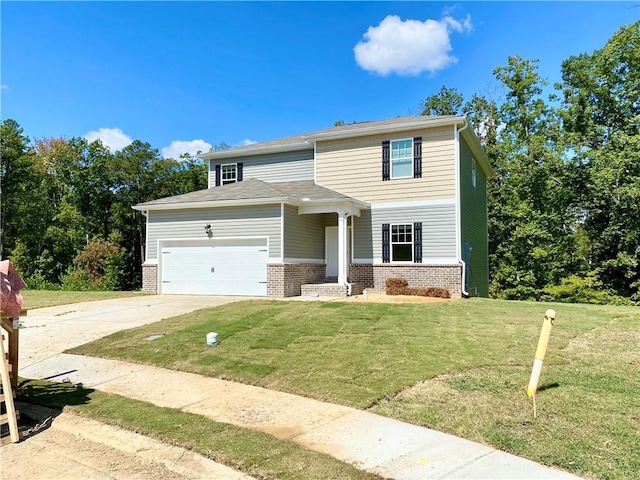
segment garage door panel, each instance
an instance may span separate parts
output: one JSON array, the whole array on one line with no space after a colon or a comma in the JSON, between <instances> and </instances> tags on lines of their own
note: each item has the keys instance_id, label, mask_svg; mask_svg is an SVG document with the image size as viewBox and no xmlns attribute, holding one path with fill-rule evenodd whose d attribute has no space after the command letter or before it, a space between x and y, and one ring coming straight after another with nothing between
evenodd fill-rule
<instances>
[{"instance_id":1,"label":"garage door panel","mask_svg":"<svg viewBox=\"0 0 640 480\"><path fill-rule=\"evenodd\" d=\"M162 263L161 267L162 283L162 293L173 294L248 295L255 296L266 296L266 285L268 253L265 239L239 239L234 243L233 239L226 239L218 244L213 241L199 242L168 242L162 248Z\"/></svg>"}]
</instances>

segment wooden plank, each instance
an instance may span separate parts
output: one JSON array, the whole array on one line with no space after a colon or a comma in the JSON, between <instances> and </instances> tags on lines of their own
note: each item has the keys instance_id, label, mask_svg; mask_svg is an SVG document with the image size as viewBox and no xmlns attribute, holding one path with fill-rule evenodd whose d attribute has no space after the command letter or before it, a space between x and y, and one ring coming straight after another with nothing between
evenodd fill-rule
<instances>
[{"instance_id":1,"label":"wooden plank","mask_svg":"<svg viewBox=\"0 0 640 480\"><path fill-rule=\"evenodd\" d=\"M8 347L9 359L9 364L11 365L10 380L12 388L16 389L18 384L19 358L19 329L15 329L13 333L9 337Z\"/></svg>"},{"instance_id":2,"label":"wooden plank","mask_svg":"<svg viewBox=\"0 0 640 480\"><path fill-rule=\"evenodd\" d=\"M15 443L20 441L20 436L17 423L17 413L14 405L12 383L9 375L8 364L5 358L5 353L4 342L0 342L0 384L5 395L5 402L6 415L8 419L9 429L11 441Z\"/></svg>"},{"instance_id":3,"label":"wooden plank","mask_svg":"<svg viewBox=\"0 0 640 480\"><path fill-rule=\"evenodd\" d=\"M9 423L10 419L8 414L6 413L4 414L0 414L0 424L3 425ZM15 412L16 416L16 420L20 418L19 411L16 410Z\"/></svg>"}]
</instances>

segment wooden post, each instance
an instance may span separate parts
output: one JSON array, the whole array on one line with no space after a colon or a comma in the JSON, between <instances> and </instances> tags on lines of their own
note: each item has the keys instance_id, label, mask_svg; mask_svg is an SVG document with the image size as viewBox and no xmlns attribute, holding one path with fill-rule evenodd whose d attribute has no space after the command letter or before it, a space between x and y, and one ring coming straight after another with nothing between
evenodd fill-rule
<instances>
[{"instance_id":1,"label":"wooden post","mask_svg":"<svg viewBox=\"0 0 640 480\"><path fill-rule=\"evenodd\" d=\"M11 384L13 388L16 388L18 383L19 359L19 318L14 318L6 316L6 314L2 313L1 318L1 324L3 329L7 332L8 338L8 363L10 367L10 374ZM27 310L22 308L20 316L27 316Z\"/></svg>"},{"instance_id":2,"label":"wooden post","mask_svg":"<svg viewBox=\"0 0 640 480\"><path fill-rule=\"evenodd\" d=\"M0 383L2 387L2 393L0 401L4 402L7 414L0 416L0 425L8 424L11 442L15 443L20 441L20 435L17 423L17 411L16 413L13 397L13 391L10 378L9 379L8 364L4 347L4 336L2 336L2 341L0 341L0 355L2 356L2 360L0 363ZM0 443L4 444L4 440Z\"/></svg>"},{"instance_id":3,"label":"wooden post","mask_svg":"<svg viewBox=\"0 0 640 480\"><path fill-rule=\"evenodd\" d=\"M527 391L527 396L532 397L536 394L543 363L547 348L552 327L555 319L555 311L551 309L546 311L535 357L533 366Z\"/></svg>"}]
</instances>

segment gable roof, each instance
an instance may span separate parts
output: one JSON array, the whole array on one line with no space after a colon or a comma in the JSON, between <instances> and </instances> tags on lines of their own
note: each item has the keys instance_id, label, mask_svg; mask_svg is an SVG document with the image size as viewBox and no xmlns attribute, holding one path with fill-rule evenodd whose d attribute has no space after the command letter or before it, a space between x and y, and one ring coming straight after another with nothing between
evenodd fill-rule
<instances>
[{"instance_id":1,"label":"gable roof","mask_svg":"<svg viewBox=\"0 0 640 480\"><path fill-rule=\"evenodd\" d=\"M467 142L484 173L489 177L494 175L487 156L472 128L467 123L466 116L452 115L450 116L410 116L400 117L379 121L362 122L339 126L299 135L222 150L213 151L198 155L205 160L220 160L232 158L239 158L252 155L287 152L313 149L316 141L348 138L383 133L390 133L430 127L453 125L460 126L459 130Z\"/></svg>"},{"instance_id":2,"label":"gable roof","mask_svg":"<svg viewBox=\"0 0 640 480\"><path fill-rule=\"evenodd\" d=\"M396 131L415 129L433 126L455 125L463 125L466 121L466 116L412 116L400 117L379 121L368 121L339 126L284 138L237 147L200 154L199 157L205 160L220 159L270 153L279 153L288 151L312 149L315 141L369 135L377 133L390 133Z\"/></svg>"},{"instance_id":3,"label":"gable roof","mask_svg":"<svg viewBox=\"0 0 640 480\"><path fill-rule=\"evenodd\" d=\"M257 179L253 178L248 180L180 195L167 197L138 204L132 208L140 211L229 206L234 205L250 205L272 203L287 203L297 205L309 203L344 202L352 202L362 207L369 207L366 203L335 191L316 185L312 180L285 182L267 183Z\"/></svg>"}]
</instances>

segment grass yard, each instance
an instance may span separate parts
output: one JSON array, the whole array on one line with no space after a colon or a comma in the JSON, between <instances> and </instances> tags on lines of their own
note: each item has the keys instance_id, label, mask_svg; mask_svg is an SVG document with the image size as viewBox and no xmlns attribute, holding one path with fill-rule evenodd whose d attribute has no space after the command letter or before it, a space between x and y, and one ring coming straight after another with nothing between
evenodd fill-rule
<instances>
[{"instance_id":1,"label":"grass yard","mask_svg":"<svg viewBox=\"0 0 640 480\"><path fill-rule=\"evenodd\" d=\"M377 304L341 302L300 302L248 301L205 310L116 334L77 348L71 352L150 364L244 382L365 409L493 445L497 448L588 477L603 479L635 479L640 471L640 314L639 308L560 304L556 305L477 299L430 304ZM525 393L544 313L549 307L556 309L557 317L544 366L538 398L538 418L533 420L531 403ZM206 347L205 338L209 331L218 332L221 343L215 347ZM165 335L156 341L145 340L152 334Z\"/></svg>"},{"instance_id":2,"label":"grass yard","mask_svg":"<svg viewBox=\"0 0 640 480\"><path fill-rule=\"evenodd\" d=\"M205 417L180 411L175 409L158 407L148 403L130 399L117 395L100 392L66 383L54 383L42 381L27 380L22 382L18 398L28 402L59 409L65 408L84 416L134 431L169 444L192 450L216 461L261 479L311 479L324 480L328 479L381 480L379 476L365 472L331 457L304 448L290 441L281 440L267 434L213 421Z\"/></svg>"},{"instance_id":3,"label":"grass yard","mask_svg":"<svg viewBox=\"0 0 640 480\"><path fill-rule=\"evenodd\" d=\"M23 307L27 309L34 309L52 306L99 300L145 295L143 292L103 291L65 291L43 290L36 290L24 289L19 292L24 298Z\"/></svg>"}]
</instances>

